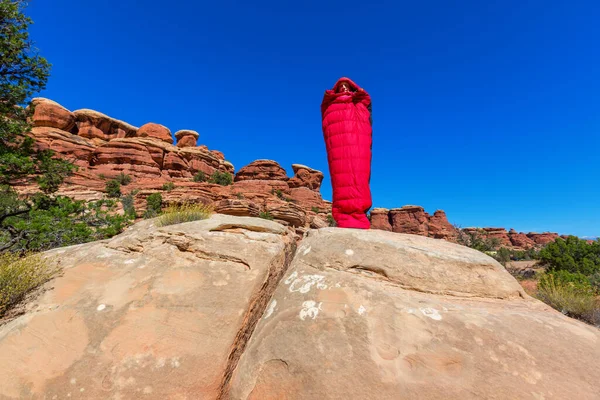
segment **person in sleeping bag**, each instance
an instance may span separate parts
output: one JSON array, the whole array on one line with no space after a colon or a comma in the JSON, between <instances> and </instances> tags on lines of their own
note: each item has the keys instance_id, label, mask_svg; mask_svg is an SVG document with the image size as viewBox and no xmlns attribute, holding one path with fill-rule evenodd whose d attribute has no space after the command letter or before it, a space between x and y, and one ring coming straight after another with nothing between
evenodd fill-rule
<instances>
[{"instance_id":1,"label":"person in sleeping bag","mask_svg":"<svg viewBox=\"0 0 600 400\"><path fill-rule=\"evenodd\" d=\"M371 99L368 93L349 79L344 77L338 80L332 89L326 90L321 104L322 126L326 147L333 191L332 214L337 226L343 228L370 229L370 222L366 215L372 204L370 185L372 145L372 124Z\"/></svg>"}]
</instances>

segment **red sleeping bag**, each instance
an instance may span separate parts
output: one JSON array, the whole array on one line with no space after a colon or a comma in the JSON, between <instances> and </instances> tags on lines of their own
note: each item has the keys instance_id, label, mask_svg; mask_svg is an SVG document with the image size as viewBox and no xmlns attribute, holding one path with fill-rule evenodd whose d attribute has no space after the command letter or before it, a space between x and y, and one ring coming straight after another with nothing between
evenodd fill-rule
<instances>
[{"instance_id":1,"label":"red sleeping bag","mask_svg":"<svg viewBox=\"0 0 600 400\"><path fill-rule=\"evenodd\" d=\"M346 228L369 229L370 223L366 215L372 204L370 186L372 135L371 112L371 100L369 94L347 78L341 78L332 89L326 91L321 105L322 125L327 152L333 192L332 213L338 227ZM350 86L350 92L341 92L337 91L344 81Z\"/></svg>"}]
</instances>

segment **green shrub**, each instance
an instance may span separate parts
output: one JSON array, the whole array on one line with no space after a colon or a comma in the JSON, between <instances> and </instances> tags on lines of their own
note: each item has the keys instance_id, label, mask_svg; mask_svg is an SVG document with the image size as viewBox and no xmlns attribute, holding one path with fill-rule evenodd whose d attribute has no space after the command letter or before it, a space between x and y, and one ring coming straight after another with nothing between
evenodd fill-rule
<instances>
[{"instance_id":1,"label":"green shrub","mask_svg":"<svg viewBox=\"0 0 600 400\"><path fill-rule=\"evenodd\" d=\"M53 266L50 260L44 258L39 254L29 254L24 257L18 257L15 253L0 253L0 319L13 307L20 302L25 299L26 295L49 280L59 272L59 268Z\"/></svg>"},{"instance_id":2,"label":"green shrub","mask_svg":"<svg viewBox=\"0 0 600 400\"><path fill-rule=\"evenodd\" d=\"M496 260L502 264L502 265L506 266L507 263L511 261L511 253L509 249L502 247L496 253L496 257L495 255Z\"/></svg>"},{"instance_id":3,"label":"green shrub","mask_svg":"<svg viewBox=\"0 0 600 400\"><path fill-rule=\"evenodd\" d=\"M233 179L232 175L226 172L216 171L211 175L210 182L213 183L218 184L223 186L227 186L232 184L233 183Z\"/></svg>"},{"instance_id":4,"label":"green shrub","mask_svg":"<svg viewBox=\"0 0 600 400\"><path fill-rule=\"evenodd\" d=\"M206 182L207 180L206 174L202 171L198 171L193 177L193 181L196 182Z\"/></svg>"},{"instance_id":5,"label":"green shrub","mask_svg":"<svg viewBox=\"0 0 600 400\"><path fill-rule=\"evenodd\" d=\"M43 195L32 198L26 213L7 218L4 222L10 225L15 234L14 238L0 236L0 249L16 252L40 251L98 240L105 239L121 232L128 223L129 218L116 214L116 201L111 199L89 202L75 201L67 197L52 197Z\"/></svg>"},{"instance_id":6,"label":"green shrub","mask_svg":"<svg viewBox=\"0 0 600 400\"><path fill-rule=\"evenodd\" d=\"M121 185L125 186L132 182L132 179L130 175L125 174L122 172L114 179L117 180Z\"/></svg>"},{"instance_id":7,"label":"green shrub","mask_svg":"<svg viewBox=\"0 0 600 400\"><path fill-rule=\"evenodd\" d=\"M102 173L98 175L100 179L105 180L106 178L106 176Z\"/></svg>"},{"instance_id":8,"label":"green shrub","mask_svg":"<svg viewBox=\"0 0 600 400\"><path fill-rule=\"evenodd\" d=\"M332 214L328 214L326 218L327 222L330 228L331 227L337 227L337 224L334 218L333 218Z\"/></svg>"},{"instance_id":9,"label":"green shrub","mask_svg":"<svg viewBox=\"0 0 600 400\"><path fill-rule=\"evenodd\" d=\"M121 196L121 186L120 182L114 179L107 182L105 188L107 195L112 198L116 198Z\"/></svg>"},{"instance_id":10,"label":"green shrub","mask_svg":"<svg viewBox=\"0 0 600 400\"><path fill-rule=\"evenodd\" d=\"M158 219L158 226L165 226L194 221L201 220L209 218L213 211L212 207L201 203L186 203L188 204L176 205L172 205L166 208Z\"/></svg>"},{"instance_id":11,"label":"green shrub","mask_svg":"<svg viewBox=\"0 0 600 400\"><path fill-rule=\"evenodd\" d=\"M533 260L537 258L537 251L533 248L526 250L516 250L503 247L498 249L494 255L495 259L505 266L508 262L512 261Z\"/></svg>"},{"instance_id":12,"label":"green shrub","mask_svg":"<svg viewBox=\"0 0 600 400\"><path fill-rule=\"evenodd\" d=\"M311 207L311 211L315 213L319 213L320 211L321 210L317 207L313 207L315 206Z\"/></svg>"},{"instance_id":13,"label":"green shrub","mask_svg":"<svg viewBox=\"0 0 600 400\"><path fill-rule=\"evenodd\" d=\"M163 183L162 190L164 190L169 192L171 191L175 188L175 184L172 182L168 182L164 184Z\"/></svg>"},{"instance_id":14,"label":"green shrub","mask_svg":"<svg viewBox=\"0 0 600 400\"><path fill-rule=\"evenodd\" d=\"M573 282L568 282L564 280L565 276L549 273L542 276L538 284L538 298L547 304L566 315L575 318L594 324L600 324L600 305L589 285L581 284Z\"/></svg>"},{"instance_id":15,"label":"green shrub","mask_svg":"<svg viewBox=\"0 0 600 400\"><path fill-rule=\"evenodd\" d=\"M589 276L588 278L592 287L598 295L599 293L600 295L600 272L595 272L595 273Z\"/></svg>"},{"instance_id":16,"label":"green shrub","mask_svg":"<svg viewBox=\"0 0 600 400\"><path fill-rule=\"evenodd\" d=\"M271 192L271 194L275 195L276 196L280 199L285 199L285 197L282 191L282 190L273 188Z\"/></svg>"},{"instance_id":17,"label":"green shrub","mask_svg":"<svg viewBox=\"0 0 600 400\"><path fill-rule=\"evenodd\" d=\"M554 242L550 243L540 251L539 257L541 265L546 266L548 270L552 271L565 270L573 273L578 272L588 276L600 271L600 241L589 243L585 240L580 239L574 236L570 236L566 240L558 237Z\"/></svg>"},{"instance_id":18,"label":"green shrub","mask_svg":"<svg viewBox=\"0 0 600 400\"><path fill-rule=\"evenodd\" d=\"M121 200L125 216L130 217L128 218L135 219L136 217L136 212L134 204L134 198L132 194L129 194L129 195L122 197Z\"/></svg>"},{"instance_id":19,"label":"green shrub","mask_svg":"<svg viewBox=\"0 0 600 400\"><path fill-rule=\"evenodd\" d=\"M553 275L555 281L559 281L564 284L568 284L582 291L589 292L593 291L593 289L589 279L587 276L580 273L573 273L563 270L549 272L547 275Z\"/></svg>"},{"instance_id":20,"label":"green shrub","mask_svg":"<svg viewBox=\"0 0 600 400\"><path fill-rule=\"evenodd\" d=\"M501 244L499 238L488 237L483 230L472 232L467 232L459 228L458 232L459 234L457 240L458 243L463 245L477 250L486 253L494 252L498 250Z\"/></svg>"},{"instance_id":21,"label":"green shrub","mask_svg":"<svg viewBox=\"0 0 600 400\"><path fill-rule=\"evenodd\" d=\"M238 193L235 194L238 199L244 199L245 197L243 194L238 192Z\"/></svg>"},{"instance_id":22,"label":"green shrub","mask_svg":"<svg viewBox=\"0 0 600 400\"><path fill-rule=\"evenodd\" d=\"M269 211L262 211L261 213L260 211L259 218L260 218L268 220L273 220L274 218L270 213Z\"/></svg>"},{"instance_id":23,"label":"green shrub","mask_svg":"<svg viewBox=\"0 0 600 400\"><path fill-rule=\"evenodd\" d=\"M146 211L144 215L145 218L151 218L155 217L161 213L162 205L162 201L163 201L161 193L154 193L149 195L146 200L147 204Z\"/></svg>"}]
</instances>

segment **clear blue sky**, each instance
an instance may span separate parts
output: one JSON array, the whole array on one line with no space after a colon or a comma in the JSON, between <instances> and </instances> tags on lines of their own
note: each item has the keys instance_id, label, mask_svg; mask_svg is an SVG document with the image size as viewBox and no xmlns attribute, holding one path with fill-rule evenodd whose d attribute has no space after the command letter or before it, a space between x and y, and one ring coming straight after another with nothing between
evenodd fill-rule
<instances>
[{"instance_id":1,"label":"clear blue sky","mask_svg":"<svg viewBox=\"0 0 600 400\"><path fill-rule=\"evenodd\" d=\"M174 132L183 128L200 131L200 143L221 151L238 169L256 159L275 159L291 173L291 163L302 163L326 172L322 194L330 199L331 191L320 121L320 104L323 92L341 76L349 76L368 91L373 99L374 133L372 187L374 206L391 208L409 204L423 205L429 213L444 208L451 222L464 226L498 226L525 231L552 231L583 236L600 236L600 3L596 1L354 1L278 1L106 0L102 1L32 0L27 12L36 21L30 32L41 52L54 66L45 95L70 109L91 108L138 126L150 121L164 124Z\"/></svg>"}]
</instances>

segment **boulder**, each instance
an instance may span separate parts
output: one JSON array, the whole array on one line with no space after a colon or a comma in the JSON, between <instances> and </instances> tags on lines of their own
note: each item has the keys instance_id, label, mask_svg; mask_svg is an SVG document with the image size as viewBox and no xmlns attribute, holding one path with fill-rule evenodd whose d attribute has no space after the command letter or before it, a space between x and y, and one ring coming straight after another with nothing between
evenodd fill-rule
<instances>
[{"instance_id":1,"label":"boulder","mask_svg":"<svg viewBox=\"0 0 600 400\"><path fill-rule=\"evenodd\" d=\"M308 233L255 330L227 388L227 399L291 399L295 400L332 399L390 400L407 399L596 399L600 390L600 333L598 329L569 318L526 295L517 282L500 264L480 252L441 240L373 230L361 231L326 228Z\"/></svg>"},{"instance_id":2,"label":"boulder","mask_svg":"<svg viewBox=\"0 0 600 400\"><path fill-rule=\"evenodd\" d=\"M271 160L257 160L240 169L235 176L235 181L254 180L272 180L287 181L288 179L286 171L276 162Z\"/></svg>"},{"instance_id":3,"label":"boulder","mask_svg":"<svg viewBox=\"0 0 600 400\"><path fill-rule=\"evenodd\" d=\"M0 396L4 399L59 399L76 398L99 399L215 399L219 398L256 323L261 316L293 253L295 243L290 233L281 225L267 220L217 215L208 220L157 228L154 220L143 221L126 232L109 240L56 250L46 254L58 258L65 273L48 285L45 292L25 314L0 327Z\"/></svg>"},{"instance_id":4,"label":"boulder","mask_svg":"<svg viewBox=\"0 0 600 400\"><path fill-rule=\"evenodd\" d=\"M424 211L423 207L410 205L399 208L393 209L390 212L390 217L392 224L392 231L398 233L407 233L427 236L428 232L428 225L429 215Z\"/></svg>"},{"instance_id":5,"label":"boulder","mask_svg":"<svg viewBox=\"0 0 600 400\"><path fill-rule=\"evenodd\" d=\"M78 135L90 139L100 139L106 141L117 137L117 134L112 132L111 128L113 119L106 115L96 111L87 109L81 109L73 112L77 122L78 130Z\"/></svg>"},{"instance_id":6,"label":"boulder","mask_svg":"<svg viewBox=\"0 0 600 400\"><path fill-rule=\"evenodd\" d=\"M392 226L390 220L389 210L384 208L375 208L370 211L371 223L371 228L381 230L388 231L392 231Z\"/></svg>"},{"instance_id":7,"label":"boulder","mask_svg":"<svg viewBox=\"0 0 600 400\"><path fill-rule=\"evenodd\" d=\"M196 147L197 141L199 137L198 132L191 130L180 130L175 133L175 137L177 140L177 147Z\"/></svg>"},{"instance_id":8,"label":"boulder","mask_svg":"<svg viewBox=\"0 0 600 400\"><path fill-rule=\"evenodd\" d=\"M63 131L71 131L75 126L75 115L59 104L51 100L44 98L33 98L31 104L34 108L32 119L34 127L46 127L59 129Z\"/></svg>"},{"instance_id":9,"label":"boulder","mask_svg":"<svg viewBox=\"0 0 600 400\"><path fill-rule=\"evenodd\" d=\"M296 227L303 227L306 223L306 212L302 208L295 204L290 202L275 202L268 204L267 211L272 215L275 220L284 221L290 225Z\"/></svg>"},{"instance_id":10,"label":"boulder","mask_svg":"<svg viewBox=\"0 0 600 400\"><path fill-rule=\"evenodd\" d=\"M293 164L292 167L295 174L294 177L290 178L288 182L290 188L306 187L314 191L318 192L322 183L324 176L322 172L300 164Z\"/></svg>"},{"instance_id":11,"label":"boulder","mask_svg":"<svg viewBox=\"0 0 600 400\"><path fill-rule=\"evenodd\" d=\"M170 130L166 127L162 125L154 123L147 123L139 128L137 131L137 137L147 138L153 138L171 144L173 143L173 138L172 138Z\"/></svg>"},{"instance_id":12,"label":"boulder","mask_svg":"<svg viewBox=\"0 0 600 400\"><path fill-rule=\"evenodd\" d=\"M260 212L260 208L255 204L249 201L242 199L224 199L217 202L214 206L215 212L223 214L238 216L251 216L255 217L259 216Z\"/></svg>"}]
</instances>

